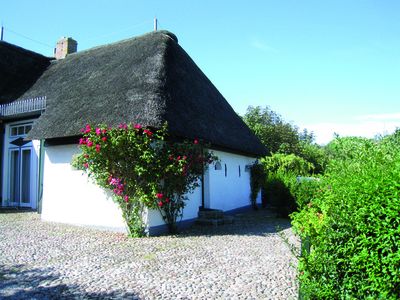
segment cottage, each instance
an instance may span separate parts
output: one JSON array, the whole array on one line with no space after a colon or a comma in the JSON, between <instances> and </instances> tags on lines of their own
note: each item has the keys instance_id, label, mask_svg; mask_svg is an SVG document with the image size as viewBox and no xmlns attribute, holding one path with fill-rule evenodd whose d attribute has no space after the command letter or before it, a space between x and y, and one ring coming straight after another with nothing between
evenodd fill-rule
<instances>
[{"instance_id":1,"label":"cottage","mask_svg":"<svg viewBox=\"0 0 400 300\"><path fill-rule=\"evenodd\" d=\"M70 164L73 155L79 151L77 144L81 128L87 123L105 123L115 127L122 122L133 122L159 128L164 122L168 122L170 134L177 137L198 138L207 141L220 161L205 172L201 187L191 194L182 219L187 222L195 219L200 207L220 209L224 211L232 211L248 207L250 190L249 177L246 167L265 154L266 150L211 82L181 47L175 35L166 31L157 31L134 38L76 53L76 43L72 38L64 39L57 44L56 59L48 58L4 42L0 42L0 90L2 141L2 173L1 206L22 206L40 210L43 220L100 227L115 230L125 230L119 209L111 199L111 195L94 184L80 171L73 169ZM163 229L163 222L157 211L148 211L147 222L150 231L155 232Z\"/></svg>"}]
</instances>

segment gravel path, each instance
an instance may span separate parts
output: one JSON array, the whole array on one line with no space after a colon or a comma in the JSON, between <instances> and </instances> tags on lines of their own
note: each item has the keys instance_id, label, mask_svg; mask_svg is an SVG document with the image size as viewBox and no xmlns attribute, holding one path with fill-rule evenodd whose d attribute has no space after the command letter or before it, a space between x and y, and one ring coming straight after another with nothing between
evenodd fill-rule
<instances>
[{"instance_id":1,"label":"gravel path","mask_svg":"<svg viewBox=\"0 0 400 300\"><path fill-rule=\"evenodd\" d=\"M297 299L298 287L296 276L297 254L299 243L291 231L289 221L271 217L265 210L237 215L233 225L226 225L216 228L194 226L180 235L137 239L128 239L125 235L53 223L42 222L36 213L0 213L0 299L256 299Z\"/></svg>"}]
</instances>

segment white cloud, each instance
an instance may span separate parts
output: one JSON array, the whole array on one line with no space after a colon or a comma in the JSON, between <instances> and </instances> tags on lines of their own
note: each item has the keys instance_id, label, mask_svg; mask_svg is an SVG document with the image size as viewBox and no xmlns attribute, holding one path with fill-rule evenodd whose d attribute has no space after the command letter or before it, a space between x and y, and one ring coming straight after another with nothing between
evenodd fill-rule
<instances>
[{"instance_id":1,"label":"white cloud","mask_svg":"<svg viewBox=\"0 0 400 300\"><path fill-rule=\"evenodd\" d=\"M339 136L359 136L363 137L372 138L380 134L389 134L393 132L398 127L400 127L400 119L398 122L392 121L385 122L378 119L375 121L365 121L342 123L337 123L331 122L311 124L306 124L301 127L313 132L316 137L316 142L320 144L326 144L330 142L333 138L335 133L339 134Z\"/></svg>"},{"instance_id":2,"label":"white cloud","mask_svg":"<svg viewBox=\"0 0 400 300\"><path fill-rule=\"evenodd\" d=\"M391 121L395 120L400 121L400 113L391 113L387 114L374 114L357 116L356 115L355 120L363 121L380 120L384 120Z\"/></svg>"}]
</instances>

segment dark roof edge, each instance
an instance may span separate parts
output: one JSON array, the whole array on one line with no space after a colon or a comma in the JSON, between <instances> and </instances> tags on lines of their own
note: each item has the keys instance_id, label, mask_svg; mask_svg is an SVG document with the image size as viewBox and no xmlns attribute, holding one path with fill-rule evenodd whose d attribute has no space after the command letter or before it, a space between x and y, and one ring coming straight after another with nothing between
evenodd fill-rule
<instances>
[{"instance_id":1,"label":"dark roof edge","mask_svg":"<svg viewBox=\"0 0 400 300\"><path fill-rule=\"evenodd\" d=\"M44 139L45 143L45 146L53 146L70 145L74 144L78 146L79 140L82 136L78 135L77 136L73 136L57 138ZM255 153L250 153L230 148L213 144L210 144L208 148L212 151L221 151L239 155L241 155L254 158L259 158L264 156L267 154Z\"/></svg>"}]
</instances>

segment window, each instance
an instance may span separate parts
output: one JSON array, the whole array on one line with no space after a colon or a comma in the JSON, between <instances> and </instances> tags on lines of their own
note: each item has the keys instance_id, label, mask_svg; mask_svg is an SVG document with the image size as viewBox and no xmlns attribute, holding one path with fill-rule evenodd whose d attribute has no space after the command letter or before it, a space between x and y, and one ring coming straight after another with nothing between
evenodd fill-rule
<instances>
[{"instance_id":1,"label":"window","mask_svg":"<svg viewBox=\"0 0 400 300\"><path fill-rule=\"evenodd\" d=\"M227 177L227 165L225 163L225 177Z\"/></svg>"},{"instance_id":2,"label":"window","mask_svg":"<svg viewBox=\"0 0 400 300\"><path fill-rule=\"evenodd\" d=\"M11 126L10 131L10 137L23 136L27 135L31 129L32 127L32 125L30 124L23 124L21 125L17 125Z\"/></svg>"},{"instance_id":3,"label":"window","mask_svg":"<svg viewBox=\"0 0 400 300\"><path fill-rule=\"evenodd\" d=\"M217 170L221 170L222 168L221 163L220 162L216 162L214 167L216 171Z\"/></svg>"},{"instance_id":4,"label":"window","mask_svg":"<svg viewBox=\"0 0 400 300\"><path fill-rule=\"evenodd\" d=\"M241 177L241 169L240 164L238 168L239 173L239 177Z\"/></svg>"}]
</instances>

